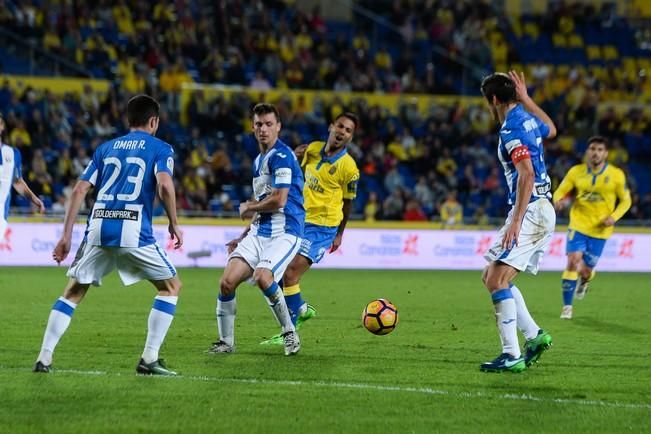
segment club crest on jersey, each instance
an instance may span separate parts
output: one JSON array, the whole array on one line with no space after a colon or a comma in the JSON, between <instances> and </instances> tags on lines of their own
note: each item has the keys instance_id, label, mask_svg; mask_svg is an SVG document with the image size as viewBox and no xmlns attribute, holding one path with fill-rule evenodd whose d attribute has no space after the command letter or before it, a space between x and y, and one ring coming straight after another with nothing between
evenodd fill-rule
<instances>
[{"instance_id":1,"label":"club crest on jersey","mask_svg":"<svg viewBox=\"0 0 651 434\"><path fill-rule=\"evenodd\" d=\"M609 181L609 176L606 176L604 179L604 184L607 184Z\"/></svg>"},{"instance_id":2,"label":"club crest on jersey","mask_svg":"<svg viewBox=\"0 0 651 434\"><path fill-rule=\"evenodd\" d=\"M337 167L333 165L329 170L328 172L330 175L334 175L335 171L336 173Z\"/></svg>"}]
</instances>

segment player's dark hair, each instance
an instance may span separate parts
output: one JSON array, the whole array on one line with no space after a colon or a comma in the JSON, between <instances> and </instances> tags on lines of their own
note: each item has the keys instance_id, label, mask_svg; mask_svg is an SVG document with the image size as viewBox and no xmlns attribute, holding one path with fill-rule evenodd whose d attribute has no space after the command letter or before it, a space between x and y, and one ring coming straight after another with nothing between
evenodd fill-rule
<instances>
[{"instance_id":1,"label":"player's dark hair","mask_svg":"<svg viewBox=\"0 0 651 434\"><path fill-rule=\"evenodd\" d=\"M346 118L352 121L354 125L354 127L356 130L359 124L359 118L355 113L349 112L345 112L340 114L334 119L333 123L342 118Z\"/></svg>"},{"instance_id":2,"label":"player's dark hair","mask_svg":"<svg viewBox=\"0 0 651 434\"><path fill-rule=\"evenodd\" d=\"M608 148L608 142L606 138L602 136L596 135L597 136L593 136L588 139L587 144L589 146L593 143L599 143L604 145L607 150Z\"/></svg>"},{"instance_id":3,"label":"player's dark hair","mask_svg":"<svg viewBox=\"0 0 651 434\"><path fill-rule=\"evenodd\" d=\"M253 107L252 112L252 117L256 115L260 116L271 113L275 115L277 122L280 122L280 115L278 109L274 105L267 103L258 103Z\"/></svg>"},{"instance_id":4,"label":"player's dark hair","mask_svg":"<svg viewBox=\"0 0 651 434\"><path fill-rule=\"evenodd\" d=\"M481 92L490 104L493 100L494 95L500 103L510 103L516 101L516 96L515 85L511 78L505 73L496 72L484 78L481 84Z\"/></svg>"},{"instance_id":5,"label":"player's dark hair","mask_svg":"<svg viewBox=\"0 0 651 434\"><path fill-rule=\"evenodd\" d=\"M133 96L127 103L127 118L130 127L142 127L147 125L151 117L159 117L160 105L154 98L144 94Z\"/></svg>"}]
</instances>

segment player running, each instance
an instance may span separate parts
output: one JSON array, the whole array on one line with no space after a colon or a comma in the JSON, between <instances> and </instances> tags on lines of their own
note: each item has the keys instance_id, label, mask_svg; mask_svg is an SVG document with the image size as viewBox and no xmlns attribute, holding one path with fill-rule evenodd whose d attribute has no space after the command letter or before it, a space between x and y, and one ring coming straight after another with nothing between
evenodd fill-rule
<instances>
[{"instance_id":1,"label":"player running","mask_svg":"<svg viewBox=\"0 0 651 434\"><path fill-rule=\"evenodd\" d=\"M491 294L503 350L495 360L481 364L480 369L486 372L520 372L536 361L552 342L551 336L537 325L528 310L521 292L512 282L519 272L537 273L540 261L552 237L555 225L555 213L550 200L551 183L546 171L543 155L543 139L556 137L556 129L551 119L528 95L524 75L512 71L508 74L494 73L483 80L481 90L489 104L492 115L500 123L498 157L503 167L509 189L508 202L511 206L505 224L499 232L496 242L484 256L489 262L481 278ZM516 327L524 334L526 340L523 357L519 345Z\"/></svg>"},{"instance_id":2,"label":"player running","mask_svg":"<svg viewBox=\"0 0 651 434\"><path fill-rule=\"evenodd\" d=\"M100 286L102 278L116 267L124 285L130 285L144 279L151 281L158 292L149 315L147 336L144 350L136 369L139 374L176 376L159 357L159 351L174 317L181 282L163 250L158 247L152 231L152 211L155 194L159 195L168 217L170 237L176 238L175 249L182 246L182 237L177 221L174 184L172 178L174 162L172 146L154 137L159 125L159 102L146 95L137 95L127 102L127 117L131 130L127 135L108 141L99 146L74 188L64 222L64 231L53 252L53 259L59 263L67 257L71 247L73 226L82 203L91 187L97 187L97 197L88 219L85 237L67 274L70 278L62 296L55 302L49 317L40 353L33 372L50 373L54 349L70 324L73 313L86 294L90 285Z\"/></svg>"},{"instance_id":3,"label":"player running","mask_svg":"<svg viewBox=\"0 0 651 434\"><path fill-rule=\"evenodd\" d=\"M283 277L283 290L294 324L298 327L304 322L316 315L315 309L303 301L299 283L301 278L313 264L321 262L327 250L331 253L337 250L341 244L343 235L352 207L352 203L356 195L359 171L354 160L347 152L347 146L353 138L358 122L358 117L352 113L345 113L338 115L329 127L329 134L327 142L317 141L296 148L295 153L302 161L301 165L305 174L305 185L303 191L306 213L304 234L300 250L288 267ZM282 339L279 334L261 344L282 344Z\"/></svg>"},{"instance_id":4,"label":"player running","mask_svg":"<svg viewBox=\"0 0 651 434\"><path fill-rule=\"evenodd\" d=\"M234 325L236 310L236 288L250 277L263 293L280 325L285 354L289 356L299 353L300 341L278 282L299 249L303 232L305 213L303 202L303 177L298 160L290 148L278 139L281 123L278 109L271 104L259 103L253 109L253 130L261 151L254 161L253 189L255 200L240 204L239 210L241 219L253 218L251 225L244 232L241 237L228 243L229 258L220 282L220 289L216 310L219 338L210 348L209 353L230 353L234 351Z\"/></svg>"},{"instance_id":5,"label":"player running","mask_svg":"<svg viewBox=\"0 0 651 434\"><path fill-rule=\"evenodd\" d=\"M12 186L21 195L29 199L37 208L41 214L45 211L44 205L40 198L35 194L31 190L22 177L22 157L20 151L2 142L2 137L6 127L3 117L0 114L0 238L5 238L8 224L7 219L11 198Z\"/></svg>"},{"instance_id":6,"label":"player running","mask_svg":"<svg viewBox=\"0 0 651 434\"><path fill-rule=\"evenodd\" d=\"M576 291L576 299L583 299L587 292L589 283L594 277L594 269L601 255L607 240L613 233L614 225L631 207L631 197L626 185L625 175L622 170L607 163L608 150L606 138L595 136L588 140L585 163L576 165L571 168L553 195L554 206L558 210L565 208L570 202L569 195L574 191L576 197L570 211L570 220L567 238L566 254L568 259L566 269L562 275L563 308L560 317L562 319L572 319L573 311L572 301Z\"/></svg>"}]
</instances>

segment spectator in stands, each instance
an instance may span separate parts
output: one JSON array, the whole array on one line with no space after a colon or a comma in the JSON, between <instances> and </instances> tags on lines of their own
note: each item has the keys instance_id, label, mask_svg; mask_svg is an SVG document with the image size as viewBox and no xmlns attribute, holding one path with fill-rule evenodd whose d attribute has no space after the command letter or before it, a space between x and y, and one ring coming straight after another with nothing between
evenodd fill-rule
<instances>
[{"instance_id":1,"label":"spectator in stands","mask_svg":"<svg viewBox=\"0 0 651 434\"><path fill-rule=\"evenodd\" d=\"M404 193L402 187L397 187L396 189L392 190L388 197L384 200L382 209L382 213L383 219L390 220L401 220L403 216L404 204L405 206L404 197Z\"/></svg>"},{"instance_id":2,"label":"spectator in stands","mask_svg":"<svg viewBox=\"0 0 651 434\"><path fill-rule=\"evenodd\" d=\"M409 221L427 221L427 216L423 210L418 200L411 198L407 203L405 208L405 212L403 213L402 220Z\"/></svg>"},{"instance_id":3,"label":"spectator in stands","mask_svg":"<svg viewBox=\"0 0 651 434\"><path fill-rule=\"evenodd\" d=\"M249 84L249 87L259 90L268 90L271 88L271 84L269 82L260 71L257 71L254 78L253 78Z\"/></svg>"},{"instance_id":4,"label":"spectator in stands","mask_svg":"<svg viewBox=\"0 0 651 434\"><path fill-rule=\"evenodd\" d=\"M451 191L447 196L446 200L440 204L439 209L441 220L445 228L446 227L452 227L461 224L463 219L463 208L461 204L457 201L456 191Z\"/></svg>"},{"instance_id":5,"label":"spectator in stands","mask_svg":"<svg viewBox=\"0 0 651 434\"><path fill-rule=\"evenodd\" d=\"M374 191L370 191L368 199L364 207L364 217L367 222L372 222L376 220L381 211L380 204L379 206L377 193Z\"/></svg>"}]
</instances>

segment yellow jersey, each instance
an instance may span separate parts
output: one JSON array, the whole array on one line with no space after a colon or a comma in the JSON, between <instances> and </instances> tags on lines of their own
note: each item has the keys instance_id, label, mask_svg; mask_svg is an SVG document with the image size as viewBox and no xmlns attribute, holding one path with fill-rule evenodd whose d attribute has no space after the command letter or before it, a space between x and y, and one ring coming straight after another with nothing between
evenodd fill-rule
<instances>
[{"instance_id":1,"label":"yellow jersey","mask_svg":"<svg viewBox=\"0 0 651 434\"><path fill-rule=\"evenodd\" d=\"M306 213L306 222L321 226L338 227L343 218L343 199L355 199L357 191L357 183L359 179L359 171L354 160L345 149L330 157L325 156L325 142L316 141L309 144L304 154L301 165L305 173L304 198L304 205Z\"/></svg>"},{"instance_id":2,"label":"yellow jersey","mask_svg":"<svg viewBox=\"0 0 651 434\"><path fill-rule=\"evenodd\" d=\"M603 220L611 215L616 222L627 212L631 205L631 196L626 184L625 173L620 169L607 163L600 172L594 173L587 164L576 165L571 168L553 195L553 203L558 202L574 190L575 198L570 213L570 221L569 228L591 237L605 239L609 238L614 230L613 226L608 227L602 224Z\"/></svg>"}]
</instances>

